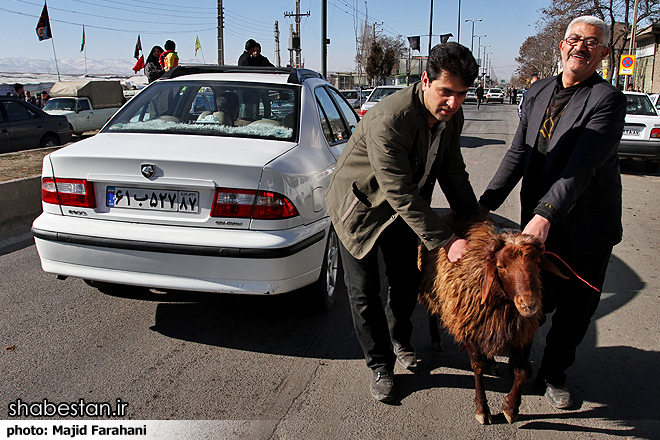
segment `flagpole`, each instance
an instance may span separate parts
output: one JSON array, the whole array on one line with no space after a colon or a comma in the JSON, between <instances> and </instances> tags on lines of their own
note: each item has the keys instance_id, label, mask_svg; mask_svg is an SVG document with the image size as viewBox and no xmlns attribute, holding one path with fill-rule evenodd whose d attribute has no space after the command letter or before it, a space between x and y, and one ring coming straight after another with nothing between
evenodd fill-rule
<instances>
[{"instance_id":1,"label":"flagpole","mask_svg":"<svg viewBox=\"0 0 660 440\"><path fill-rule=\"evenodd\" d=\"M58 65L57 61L56 52L55 54L54 38L50 37L54 54L55 61L57 73L58 75L58 81L61 81L61 79Z\"/></svg>"}]
</instances>

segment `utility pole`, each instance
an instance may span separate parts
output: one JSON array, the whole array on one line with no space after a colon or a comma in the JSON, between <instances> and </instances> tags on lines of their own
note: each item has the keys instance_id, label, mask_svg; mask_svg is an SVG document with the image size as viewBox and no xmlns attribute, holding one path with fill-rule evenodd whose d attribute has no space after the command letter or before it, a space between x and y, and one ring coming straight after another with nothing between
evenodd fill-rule
<instances>
[{"instance_id":1,"label":"utility pole","mask_svg":"<svg viewBox=\"0 0 660 440\"><path fill-rule=\"evenodd\" d=\"M294 40L295 34L293 30L293 24L290 24L289 27L289 62L288 66L293 67L294 65L294 59L293 54L295 49L294 48L294 44L295 46Z\"/></svg>"},{"instance_id":2,"label":"utility pole","mask_svg":"<svg viewBox=\"0 0 660 440\"><path fill-rule=\"evenodd\" d=\"M223 15L223 5L222 0L218 0L218 26L217 30L218 40L218 65L224 65L224 55L223 30L224 24Z\"/></svg>"},{"instance_id":3,"label":"utility pole","mask_svg":"<svg viewBox=\"0 0 660 440\"><path fill-rule=\"evenodd\" d=\"M321 73L323 77L327 78L327 45L331 42L327 37L327 0L322 0L322 15L321 24L322 28L321 37Z\"/></svg>"},{"instance_id":4,"label":"utility pole","mask_svg":"<svg viewBox=\"0 0 660 440\"><path fill-rule=\"evenodd\" d=\"M300 0L296 0L296 13L285 13L284 16L287 17L295 17L296 29L295 33L292 38L293 46L291 47L296 53L296 60L295 67L300 68L302 63L301 60L300 34L300 22L302 16L310 16L310 12L302 14L300 12Z\"/></svg>"},{"instance_id":5,"label":"utility pole","mask_svg":"<svg viewBox=\"0 0 660 440\"><path fill-rule=\"evenodd\" d=\"M432 33L433 13L433 0L431 0L430 17L429 34L429 38L428 53L430 57L430 53L432 46Z\"/></svg>"},{"instance_id":6,"label":"utility pole","mask_svg":"<svg viewBox=\"0 0 660 440\"><path fill-rule=\"evenodd\" d=\"M280 53L280 33L278 25L278 21L275 21L275 46L276 62L276 66L279 67L281 66Z\"/></svg>"}]
</instances>

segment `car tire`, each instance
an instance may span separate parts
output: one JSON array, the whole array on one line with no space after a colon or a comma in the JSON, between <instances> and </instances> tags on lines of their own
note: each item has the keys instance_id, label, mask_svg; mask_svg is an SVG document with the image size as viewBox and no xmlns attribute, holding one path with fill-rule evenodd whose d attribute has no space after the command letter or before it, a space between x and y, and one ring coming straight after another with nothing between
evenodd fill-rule
<instances>
[{"instance_id":1,"label":"car tire","mask_svg":"<svg viewBox=\"0 0 660 440\"><path fill-rule=\"evenodd\" d=\"M646 168L647 172L655 174L656 173L657 173L660 168L660 162L648 161L646 163Z\"/></svg>"},{"instance_id":2,"label":"car tire","mask_svg":"<svg viewBox=\"0 0 660 440\"><path fill-rule=\"evenodd\" d=\"M53 147L60 145L58 139L53 136L49 135L46 135L41 139L40 144L40 148Z\"/></svg>"},{"instance_id":3,"label":"car tire","mask_svg":"<svg viewBox=\"0 0 660 440\"><path fill-rule=\"evenodd\" d=\"M328 311L333 308L336 301L339 286L341 282L340 275L340 269L341 263L339 249L339 240L334 230L331 225L325 247L324 257L319 278L311 287L313 298L315 305L319 310Z\"/></svg>"}]
</instances>

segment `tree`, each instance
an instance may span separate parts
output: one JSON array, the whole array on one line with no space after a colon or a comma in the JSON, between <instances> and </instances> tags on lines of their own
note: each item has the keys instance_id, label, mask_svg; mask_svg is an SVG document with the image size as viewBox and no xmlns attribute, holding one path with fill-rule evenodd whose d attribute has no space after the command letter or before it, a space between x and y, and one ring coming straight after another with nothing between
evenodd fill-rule
<instances>
[{"instance_id":1,"label":"tree","mask_svg":"<svg viewBox=\"0 0 660 440\"><path fill-rule=\"evenodd\" d=\"M375 35L374 26L365 22L358 44L359 50L356 56L356 62L364 67L366 75L370 82L374 78L378 84L384 83L386 78L392 75L399 68L399 60L405 56L406 52L403 36L391 37L380 35Z\"/></svg>"},{"instance_id":2,"label":"tree","mask_svg":"<svg viewBox=\"0 0 660 440\"><path fill-rule=\"evenodd\" d=\"M561 57L559 49L559 42L563 37L562 30L562 23L555 21L545 24L536 35L527 38L524 42L519 51L519 56L515 59L519 64L517 72L522 82L526 82L535 74L542 78L556 74Z\"/></svg>"}]
</instances>

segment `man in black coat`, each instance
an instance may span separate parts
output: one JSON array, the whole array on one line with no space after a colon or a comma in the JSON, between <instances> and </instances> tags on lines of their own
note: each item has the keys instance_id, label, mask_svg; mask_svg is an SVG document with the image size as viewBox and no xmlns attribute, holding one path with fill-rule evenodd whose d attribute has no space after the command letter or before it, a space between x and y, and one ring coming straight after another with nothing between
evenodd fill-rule
<instances>
[{"instance_id":1,"label":"man in black coat","mask_svg":"<svg viewBox=\"0 0 660 440\"><path fill-rule=\"evenodd\" d=\"M544 313L554 312L536 384L545 390L545 397L555 408L572 408L572 397L565 385L566 371L575 361L576 348L581 343L600 300L600 294L613 246L622 240L622 192L617 151L624 125L626 97L596 73L596 69L608 54L609 26L596 17L584 16L571 21L560 45L564 69L559 76L543 79L531 85L523 102L520 123L512 144L495 175L479 201L484 212L498 208L522 178L521 206L523 233L538 236L545 244L546 250L560 256L585 282L573 276L566 280L544 273Z\"/></svg>"},{"instance_id":2,"label":"man in black coat","mask_svg":"<svg viewBox=\"0 0 660 440\"><path fill-rule=\"evenodd\" d=\"M265 56L261 55L261 45L253 39L249 39L245 45L245 50L243 54L239 57L238 64L239 66L266 67L273 67L273 65Z\"/></svg>"}]
</instances>

